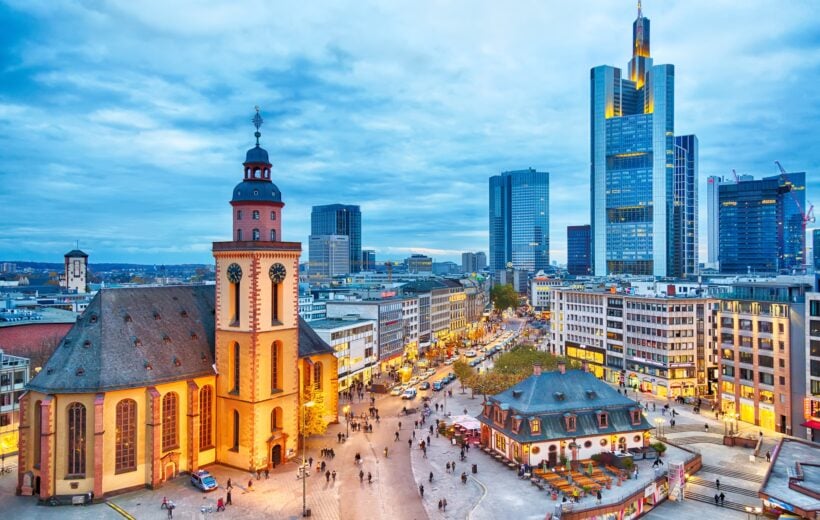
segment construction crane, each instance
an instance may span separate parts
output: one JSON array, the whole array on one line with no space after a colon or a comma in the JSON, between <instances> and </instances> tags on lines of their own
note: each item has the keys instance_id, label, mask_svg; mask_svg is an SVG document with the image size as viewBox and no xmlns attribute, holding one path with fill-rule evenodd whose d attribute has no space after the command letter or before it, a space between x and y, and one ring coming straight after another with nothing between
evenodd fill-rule
<instances>
[{"instance_id":1,"label":"construction crane","mask_svg":"<svg viewBox=\"0 0 820 520\"><path fill-rule=\"evenodd\" d=\"M779 161L775 159L775 163L780 171L780 177L785 185L789 186L789 191L798 210L800 212L802 228L803 250L803 261L804 267L809 265L807 254L807 249L806 232L807 224L816 222L813 210L814 206L811 202L807 201L808 206L808 210L804 212L803 208L794 192L794 184L786 177L788 173Z\"/></svg>"},{"instance_id":2,"label":"construction crane","mask_svg":"<svg viewBox=\"0 0 820 520\"><path fill-rule=\"evenodd\" d=\"M739 177L735 169L732 169L732 172L735 180L735 184L738 184L739 182Z\"/></svg>"}]
</instances>

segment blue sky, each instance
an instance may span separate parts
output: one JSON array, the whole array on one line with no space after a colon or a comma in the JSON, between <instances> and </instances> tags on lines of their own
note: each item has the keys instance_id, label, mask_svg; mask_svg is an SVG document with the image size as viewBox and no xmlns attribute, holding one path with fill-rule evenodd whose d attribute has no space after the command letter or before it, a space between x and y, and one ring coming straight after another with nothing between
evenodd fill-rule
<instances>
[{"instance_id":1,"label":"blue sky","mask_svg":"<svg viewBox=\"0 0 820 520\"><path fill-rule=\"evenodd\" d=\"M313 2L61 1L0 0L0 207L2 211L0 259L56 261L78 241L94 262L209 263L211 241L231 238L228 198L241 176L244 153L252 144L253 105L261 105L264 119L262 142L274 162L274 178L285 200L283 238L306 243L311 205L339 202L362 205L363 247L377 249L377 258L402 258L415 251L431 254L438 260L460 260L460 251L488 250L487 178L501 171L531 167L551 172L551 259L565 262L566 225L589 223L589 68L604 63L626 68L635 8L633 1L477 1ZM731 175L731 169L756 176L776 174L775 158L791 170L809 172L808 200L814 200L820 179L820 10L813 1L645 1L644 12L652 22L652 54L656 62L676 65L676 134L696 133L700 139L701 257L705 260L705 178L710 174Z\"/></svg>"}]
</instances>

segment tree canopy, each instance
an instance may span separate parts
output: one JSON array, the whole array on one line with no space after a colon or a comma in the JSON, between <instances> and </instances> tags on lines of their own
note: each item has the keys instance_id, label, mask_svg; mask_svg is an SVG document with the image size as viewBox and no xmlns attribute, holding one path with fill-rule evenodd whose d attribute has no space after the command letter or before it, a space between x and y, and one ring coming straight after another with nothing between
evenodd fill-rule
<instances>
[{"instance_id":1,"label":"tree canopy","mask_svg":"<svg viewBox=\"0 0 820 520\"><path fill-rule=\"evenodd\" d=\"M301 403L313 402L313 406L304 406L303 408L305 415L305 428L304 435L308 436L313 435L321 435L326 432L328 425L325 416L326 412L323 397L320 392L314 392L312 385L308 385L302 392L303 399Z\"/></svg>"},{"instance_id":2,"label":"tree canopy","mask_svg":"<svg viewBox=\"0 0 820 520\"><path fill-rule=\"evenodd\" d=\"M495 309L499 311L517 307L519 303L519 296L511 284L499 284L492 287L490 294L491 301Z\"/></svg>"},{"instance_id":3,"label":"tree canopy","mask_svg":"<svg viewBox=\"0 0 820 520\"><path fill-rule=\"evenodd\" d=\"M540 363L543 371L556 370L559 361L565 358L546 352L538 350L531 346L520 345L501 355L494 362L494 369L480 374L472 374L466 379L462 379L463 385L469 388L474 392L486 396L499 393L522 381L533 374L533 364ZM577 363L567 362L568 368L575 367ZM469 369L469 365L463 364Z\"/></svg>"}]
</instances>

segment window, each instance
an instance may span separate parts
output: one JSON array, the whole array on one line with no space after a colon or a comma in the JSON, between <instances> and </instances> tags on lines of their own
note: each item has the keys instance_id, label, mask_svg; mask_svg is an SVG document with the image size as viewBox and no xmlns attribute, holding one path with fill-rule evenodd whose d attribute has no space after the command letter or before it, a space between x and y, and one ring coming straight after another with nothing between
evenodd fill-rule
<instances>
[{"instance_id":1,"label":"window","mask_svg":"<svg viewBox=\"0 0 820 520\"><path fill-rule=\"evenodd\" d=\"M495 444L497 449L501 451L506 451L506 437L505 437L499 433L495 433Z\"/></svg>"},{"instance_id":2,"label":"window","mask_svg":"<svg viewBox=\"0 0 820 520\"><path fill-rule=\"evenodd\" d=\"M201 389L199 397L200 399L200 450L208 449L213 447L213 417L212 413L213 399L213 389L210 385L206 385Z\"/></svg>"},{"instance_id":3,"label":"window","mask_svg":"<svg viewBox=\"0 0 820 520\"><path fill-rule=\"evenodd\" d=\"M239 343L235 342L233 352L233 384L232 393L238 394L240 386L240 347Z\"/></svg>"},{"instance_id":4,"label":"window","mask_svg":"<svg viewBox=\"0 0 820 520\"><path fill-rule=\"evenodd\" d=\"M231 326L239 326L240 306L240 285L241 281L237 282L231 283L229 289L232 297L231 300L232 305L231 314Z\"/></svg>"},{"instance_id":5,"label":"window","mask_svg":"<svg viewBox=\"0 0 820 520\"><path fill-rule=\"evenodd\" d=\"M241 241L243 240L242 229L237 229L237 234L236 239L237 241Z\"/></svg>"},{"instance_id":6,"label":"window","mask_svg":"<svg viewBox=\"0 0 820 520\"><path fill-rule=\"evenodd\" d=\"M322 391L322 374L323 370L322 363L316 362L313 367L313 379L314 389L318 391Z\"/></svg>"},{"instance_id":7,"label":"window","mask_svg":"<svg viewBox=\"0 0 820 520\"><path fill-rule=\"evenodd\" d=\"M275 221L276 219L276 213L275 211L271 211L270 214L270 219L271 221Z\"/></svg>"},{"instance_id":8,"label":"window","mask_svg":"<svg viewBox=\"0 0 820 520\"><path fill-rule=\"evenodd\" d=\"M80 403L74 402L67 408L68 416L68 425L67 432L68 436L67 457L67 472L69 477L82 478L85 476L86 464L86 407Z\"/></svg>"},{"instance_id":9,"label":"window","mask_svg":"<svg viewBox=\"0 0 820 520\"><path fill-rule=\"evenodd\" d=\"M275 407L271 413L271 432L274 432L278 430L282 429L282 407Z\"/></svg>"},{"instance_id":10,"label":"window","mask_svg":"<svg viewBox=\"0 0 820 520\"><path fill-rule=\"evenodd\" d=\"M34 430L33 455L33 460L35 467L40 468L40 444L42 428L42 411L41 409L42 401L38 400L35 404L34 409L34 417L33 426Z\"/></svg>"},{"instance_id":11,"label":"window","mask_svg":"<svg viewBox=\"0 0 820 520\"><path fill-rule=\"evenodd\" d=\"M542 433L541 432L540 423L540 419L531 419L530 422L530 426L531 432L533 435Z\"/></svg>"},{"instance_id":12,"label":"window","mask_svg":"<svg viewBox=\"0 0 820 520\"><path fill-rule=\"evenodd\" d=\"M272 281L271 316L272 324L276 325L281 324L280 317L280 302L281 294L280 288L281 284Z\"/></svg>"},{"instance_id":13,"label":"window","mask_svg":"<svg viewBox=\"0 0 820 520\"><path fill-rule=\"evenodd\" d=\"M599 413L598 416L599 427L602 428L607 428L608 426L608 417L606 413Z\"/></svg>"},{"instance_id":14,"label":"window","mask_svg":"<svg viewBox=\"0 0 820 520\"><path fill-rule=\"evenodd\" d=\"M239 451L239 413L236 409L233 412L233 427L232 434L233 432L232 451Z\"/></svg>"},{"instance_id":15,"label":"window","mask_svg":"<svg viewBox=\"0 0 820 520\"><path fill-rule=\"evenodd\" d=\"M237 220L242 220L242 210L237 210L236 216Z\"/></svg>"},{"instance_id":16,"label":"window","mask_svg":"<svg viewBox=\"0 0 820 520\"><path fill-rule=\"evenodd\" d=\"M169 392L163 397L162 404L162 450L165 451L179 447L177 426L178 400L177 394L173 392Z\"/></svg>"},{"instance_id":17,"label":"window","mask_svg":"<svg viewBox=\"0 0 820 520\"><path fill-rule=\"evenodd\" d=\"M583 445L585 449L586 448L590 448L592 446L592 442L590 440L586 440Z\"/></svg>"},{"instance_id":18,"label":"window","mask_svg":"<svg viewBox=\"0 0 820 520\"><path fill-rule=\"evenodd\" d=\"M271 391L274 392L281 389L281 383L280 379L281 371L281 342L275 341L271 346Z\"/></svg>"},{"instance_id":19,"label":"window","mask_svg":"<svg viewBox=\"0 0 820 520\"><path fill-rule=\"evenodd\" d=\"M254 228L252 231L252 239L253 241L257 241L260 240L260 232L258 228Z\"/></svg>"},{"instance_id":20,"label":"window","mask_svg":"<svg viewBox=\"0 0 820 520\"><path fill-rule=\"evenodd\" d=\"M275 229L271 229L270 232L270 241L277 241L276 235L276 231Z\"/></svg>"},{"instance_id":21,"label":"window","mask_svg":"<svg viewBox=\"0 0 820 520\"><path fill-rule=\"evenodd\" d=\"M573 415L569 414L565 415L565 423L567 431L571 432L576 430L576 417Z\"/></svg>"},{"instance_id":22,"label":"window","mask_svg":"<svg viewBox=\"0 0 820 520\"><path fill-rule=\"evenodd\" d=\"M115 473L118 473L136 470L136 450L137 432L136 428L137 414L137 402L131 399L125 399L118 402L116 406L115 452Z\"/></svg>"},{"instance_id":23,"label":"window","mask_svg":"<svg viewBox=\"0 0 820 520\"><path fill-rule=\"evenodd\" d=\"M260 220L260 212L257 210L253 210L252 213L252 219L255 220Z\"/></svg>"}]
</instances>

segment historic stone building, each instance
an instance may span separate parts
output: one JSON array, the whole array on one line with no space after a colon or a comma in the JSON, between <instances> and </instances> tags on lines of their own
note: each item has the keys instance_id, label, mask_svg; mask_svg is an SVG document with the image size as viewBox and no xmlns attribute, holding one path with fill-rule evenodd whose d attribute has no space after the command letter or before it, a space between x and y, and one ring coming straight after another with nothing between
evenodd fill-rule
<instances>
[{"instance_id":1,"label":"historic stone building","mask_svg":"<svg viewBox=\"0 0 820 520\"><path fill-rule=\"evenodd\" d=\"M166 480L208 464L218 463L249 470L271 467L296 455L299 444L302 413L322 413L327 422L337 422L337 362L332 349L298 317L298 268L301 244L281 241L281 193L272 181L267 152L258 145L260 119L257 114L256 146L247 152L243 179L232 192L233 241L212 244L216 265L216 286L182 286L101 290L40 372L31 381L21 401L18 494L46 497L93 492L97 497L141 486L158 487ZM303 406L308 397L317 405L309 409Z\"/></svg>"}]
</instances>

